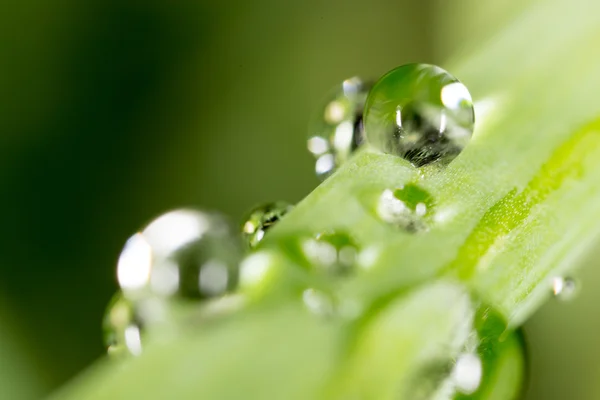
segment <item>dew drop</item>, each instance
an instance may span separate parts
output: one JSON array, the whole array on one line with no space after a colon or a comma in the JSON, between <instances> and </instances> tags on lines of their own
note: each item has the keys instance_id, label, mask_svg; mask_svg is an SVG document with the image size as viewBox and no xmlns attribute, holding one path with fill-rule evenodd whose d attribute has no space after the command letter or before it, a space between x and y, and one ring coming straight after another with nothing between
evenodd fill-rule
<instances>
[{"instance_id":1,"label":"dew drop","mask_svg":"<svg viewBox=\"0 0 600 400\"><path fill-rule=\"evenodd\" d=\"M471 333L462 345L462 350L452 359L433 359L421 367L416 369L412 382L403 398L418 399L445 399L462 400L490 398L507 399L517 399L522 393L526 377L526 359L522 332L509 330L505 321L499 313L489 306L480 306L475 314L472 326L470 326Z\"/></svg>"},{"instance_id":2,"label":"dew drop","mask_svg":"<svg viewBox=\"0 0 600 400\"><path fill-rule=\"evenodd\" d=\"M103 324L104 342L110 357L119 357L125 355L140 355L142 351L142 339L143 323L132 303L127 300L120 291L111 300L108 306L104 317Z\"/></svg>"},{"instance_id":3,"label":"dew drop","mask_svg":"<svg viewBox=\"0 0 600 400\"><path fill-rule=\"evenodd\" d=\"M458 358L452 372L451 379L457 391L464 394L473 394L479 387L481 382L483 371L482 362L478 355L471 353L463 353Z\"/></svg>"},{"instance_id":4,"label":"dew drop","mask_svg":"<svg viewBox=\"0 0 600 400\"><path fill-rule=\"evenodd\" d=\"M437 161L447 163L453 160L464 148L471 138L474 128L474 112L472 100L468 89L453 76L441 68L433 65L423 64L407 64L389 72L376 82L370 92L365 105L364 120L366 137L369 143L380 151L402 157L418 167Z\"/></svg>"},{"instance_id":5,"label":"dew drop","mask_svg":"<svg viewBox=\"0 0 600 400\"><path fill-rule=\"evenodd\" d=\"M377 207L377 213L384 221L400 227L409 232L422 232L428 229L427 221L431 215L434 204L432 196L425 190L415 184L407 184L395 190L387 189L380 195Z\"/></svg>"},{"instance_id":6,"label":"dew drop","mask_svg":"<svg viewBox=\"0 0 600 400\"><path fill-rule=\"evenodd\" d=\"M150 297L181 299L204 299L217 297L231 291L238 283L238 264L241 257L240 243L233 234L225 219L218 214L184 209L169 212L157 218L128 241L120 256L117 271L118 281L126 297L137 303Z\"/></svg>"},{"instance_id":7,"label":"dew drop","mask_svg":"<svg viewBox=\"0 0 600 400\"><path fill-rule=\"evenodd\" d=\"M266 203L255 208L250 212L242 226L243 237L250 248L255 248L263 239L267 231L271 228L282 218L293 209L293 206L285 202L281 201L280 202Z\"/></svg>"},{"instance_id":8,"label":"dew drop","mask_svg":"<svg viewBox=\"0 0 600 400\"><path fill-rule=\"evenodd\" d=\"M568 301L573 299L576 295L578 291L578 286L576 280L572 278L568 277L556 277L552 279L552 293L554 297L562 301Z\"/></svg>"},{"instance_id":9,"label":"dew drop","mask_svg":"<svg viewBox=\"0 0 600 400\"><path fill-rule=\"evenodd\" d=\"M358 247L354 241L348 234L340 232L324 233L319 234L313 238L305 239L302 244L302 250L307 259L316 270L335 276L342 276L350 274L354 270L358 253Z\"/></svg>"},{"instance_id":10,"label":"dew drop","mask_svg":"<svg viewBox=\"0 0 600 400\"><path fill-rule=\"evenodd\" d=\"M308 149L316 158L315 170L319 178L323 179L330 175L333 171L349 158L352 153L361 146L364 140L362 119L363 109L370 85L355 77L346 80L329 95L325 104L312 120L309 130Z\"/></svg>"},{"instance_id":11,"label":"dew drop","mask_svg":"<svg viewBox=\"0 0 600 400\"><path fill-rule=\"evenodd\" d=\"M492 394L509 399L518 398L523 389L526 376L526 357L522 332L510 330L501 314L493 308L483 304L478 308L474 322L474 330L463 352L457 358L450 377L456 392L455 400L486 398Z\"/></svg>"}]
</instances>

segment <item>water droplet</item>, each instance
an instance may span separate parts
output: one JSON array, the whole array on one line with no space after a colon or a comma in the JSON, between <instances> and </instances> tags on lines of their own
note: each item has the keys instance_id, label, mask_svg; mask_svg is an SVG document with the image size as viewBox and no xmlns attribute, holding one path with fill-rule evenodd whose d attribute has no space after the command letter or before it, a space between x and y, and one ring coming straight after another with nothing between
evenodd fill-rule
<instances>
[{"instance_id":1,"label":"water droplet","mask_svg":"<svg viewBox=\"0 0 600 400\"><path fill-rule=\"evenodd\" d=\"M436 161L449 162L461 152L470 140L474 127L474 113L472 101L468 89L453 76L439 67L426 64L408 64L390 71L375 83L366 101L364 120L366 137L371 145L383 152L400 156L418 167Z\"/></svg>"},{"instance_id":2,"label":"water droplet","mask_svg":"<svg viewBox=\"0 0 600 400\"><path fill-rule=\"evenodd\" d=\"M346 275L352 272L355 266L358 252L358 247L349 234L338 232L332 233L323 233L319 234L314 238L304 240L302 244L302 249L307 259L315 269L336 276L341 276Z\"/></svg>"},{"instance_id":3,"label":"water droplet","mask_svg":"<svg viewBox=\"0 0 600 400\"><path fill-rule=\"evenodd\" d=\"M451 379L457 391L464 394L473 394L479 387L481 382L483 371L482 366L482 362L478 355L471 353L463 353L458 358L452 372Z\"/></svg>"},{"instance_id":4,"label":"water droplet","mask_svg":"<svg viewBox=\"0 0 600 400\"><path fill-rule=\"evenodd\" d=\"M136 356L141 354L142 350L142 330L143 324L137 312L134 308L133 304L129 301L119 291L111 300L105 314L103 322L104 340L108 353L111 357L120 356L127 354Z\"/></svg>"},{"instance_id":5,"label":"water droplet","mask_svg":"<svg viewBox=\"0 0 600 400\"><path fill-rule=\"evenodd\" d=\"M419 186L414 184L407 184L395 190L388 189L384 190L379 199L377 207L377 213L384 221L398 226L410 232L422 232L428 229L427 221L432 211L434 203L431 195Z\"/></svg>"},{"instance_id":6,"label":"water droplet","mask_svg":"<svg viewBox=\"0 0 600 400\"><path fill-rule=\"evenodd\" d=\"M566 301L571 300L575 297L578 291L578 286L576 280L569 277L556 277L552 279L552 292L555 297L556 298L562 301Z\"/></svg>"},{"instance_id":7,"label":"water droplet","mask_svg":"<svg viewBox=\"0 0 600 400\"><path fill-rule=\"evenodd\" d=\"M126 297L137 302L141 299L156 296L163 298L198 299L217 297L232 290L237 284L238 277L237 269L241 254L240 246L225 220L218 214L183 209L166 213L153 221L141 232L134 235L127 243L119 259L117 270L118 281Z\"/></svg>"},{"instance_id":8,"label":"water droplet","mask_svg":"<svg viewBox=\"0 0 600 400\"><path fill-rule=\"evenodd\" d=\"M516 398L524 386L526 366L526 360L523 337L520 331L511 331L500 313L491 307L483 305L478 308L474 322L474 330L463 352L458 357L451 375L451 380L458 395L455 399L486 398L490 394L498 395L498 398Z\"/></svg>"},{"instance_id":9,"label":"water droplet","mask_svg":"<svg viewBox=\"0 0 600 400\"><path fill-rule=\"evenodd\" d=\"M330 94L325 105L311 122L308 143L308 149L316 158L315 170L318 176L323 179L329 175L340 165L347 160L350 156L364 141L362 118L363 109L370 85L365 83L360 79L356 77L346 80Z\"/></svg>"},{"instance_id":10,"label":"water droplet","mask_svg":"<svg viewBox=\"0 0 600 400\"><path fill-rule=\"evenodd\" d=\"M521 333L508 330L506 323L500 314L488 306L480 306L477 311L471 328L471 333L463 344L463 348L454 360L435 359L417 369L413 380L405 397L412 399L447 399L462 400L488 398L493 394L493 398L512 399L517 398L524 386L526 363L524 344Z\"/></svg>"},{"instance_id":11,"label":"water droplet","mask_svg":"<svg viewBox=\"0 0 600 400\"><path fill-rule=\"evenodd\" d=\"M282 218L293 209L293 206L285 202L281 201L280 202L268 203L258 206L252 210L246 219L242 227L243 236L250 248L256 247L263 239L267 231L271 228Z\"/></svg>"}]
</instances>

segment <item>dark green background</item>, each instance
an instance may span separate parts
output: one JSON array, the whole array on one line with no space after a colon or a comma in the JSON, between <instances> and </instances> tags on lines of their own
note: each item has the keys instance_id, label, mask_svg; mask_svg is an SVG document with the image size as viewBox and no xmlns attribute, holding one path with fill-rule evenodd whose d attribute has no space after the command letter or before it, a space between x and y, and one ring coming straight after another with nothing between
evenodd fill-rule
<instances>
[{"instance_id":1,"label":"dark green background","mask_svg":"<svg viewBox=\"0 0 600 400\"><path fill-rule=\"evenodd\" d=\"M100 325L106 303L116 288L114 269L120 249L128 236L157 213L180 206L195 206L223 211L236 222L255 203L271 200L298 201L319 183L313 173L313 161L305 149L306 127L311 113L329 90L343 79L355 75L373 79L401 63L420 61L440 64L458 49L478 47L527 6L522 2L489 1L325 1L178 2L34 0L0 5L0 180L2 220L0 236L0 398L18 399L37 398L66 381L103 354ZM547 305L528 325L533 363L532 399L593 398L598 372L597 320L593 305L599 299L592 290L600 275L589 271L583 295L570 305Z\"/></svg>"}]
</instances>

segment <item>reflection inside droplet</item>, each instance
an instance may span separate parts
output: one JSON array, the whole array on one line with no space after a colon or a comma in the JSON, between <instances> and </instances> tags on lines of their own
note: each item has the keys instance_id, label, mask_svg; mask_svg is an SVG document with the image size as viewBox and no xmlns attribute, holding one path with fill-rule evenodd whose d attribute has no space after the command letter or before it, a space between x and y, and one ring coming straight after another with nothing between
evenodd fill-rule
<instances>
[{"instance_id":1,"label":"reflection inside droplet","mask_svg":"<svg viewBox=\"0 0 600 400\"><path fill-rule=\"evenodd\" d=\"M328 151L329 147L328 143L326 139L322 137L314 136L316 137L311 137L308 141L308 148L310 152L316 155L320 155Z\"/></svg>"},{"instance_id":2,"label":"reflection inside droplet","mask_svg":"<svg viewBox=\"0 0 600 400\"><path fill-rule=\"evenodd\" d=\"M327 122L331 124L336 124L342 121L346 113L346 109L343 104L338 101L333 101L328 104L326 108L324 117Z\"/></svg>"},{"instance_id":3,"label":"reflection inside droplet","mask_svg":"<svg viewBox=\"0 0 600 400\"><path fill-rule=\"evenodd\" d=\"M141 354L142 351L141 336L139 328L136 326L128 326L124 332L124 336L125 344L131 353L136 356Z\"/></svg>"},{"instance_id":4,"label":"reflection inside droplet","mask_svg":"<svg viewBox=\"0 0 600 400\"><path fill-rule=\"evenodd\" d=\"M430 211L433 207L433 199L428 192L417 185L413 184L407 184L398 189L394 190L388 189L384 190L379 199L377 206L377 214L386 222L399 226L409 232L422 232L427 230Z\"/></svg>"},{"instance_id":5,"label":"reflection inside droplet","mask_svg":"<svg viewBox=\"0 0 600 400\"><path fill-rule=\"evenodd\" d=\"M151 276L150 285L155 291L161 295L166 296L172 295L176 292L180 282L179 271L177 265L171 261L165 260L163 263L162 267L154 271Z\"/></svg>"},{"instance_id":6,"label":"reflection inside droplet","mask_svg":"<svg viewBox=\"0 0 600 400\"><path fill-rule=\"evenodd\" d=\"M134 290L142 288L147 284L150 275L152 260L152 248L141 233L132 236L126 243L119 257L117 268L117 277L119 284L123 290Z\"/></svg>"},{"instance_id":7,"label":"reflection inside droplet","mask_svg":"<svg viewBox=\"0 0 600 400\"><path fill-rule=\"evenodd\" d=\"M316 158L315 171L320 179L324 179L349 158L364 142L363 133L362 115L365 101L370 85L355 77L346 80L332 92L325 104L315 116L311 122L309 129L309 136L307 144L309 150Z\"/></svg>"},{"instance_id":8,"label":"reflection inside droplet","mask_svg":"<svg viewBox=\"0 0 600 400\"><path fill-rule=\"evenodd\" d=\"M466 105L472 104L472 99L470 94L468 90L465 85L459 82L455 82L444 86L441 90L441 98L443 105L449 108L457 110L461 110Z\"/></svg>"},{"instance_id":9,"label":"reflection inside droplet","mask_svg":"<svg viewBox=\"0 0 600 400\"><path fill-rule=\"evenodd\" d=\"M337 126L335 130L334 141L334 146L337 148L345 148L352 145L353 135L353 130L354 128L352 122L346 121L341 123Z\"/></svg>"},{"instance_id":10,"label":"reflection inside droplet","mask_svg":"<svg viewBox=\"0 0 600 400\"><path fill-rule=\"evenodd\" d=\"M192 241L199 238L209 229L210 223L202 214L191 210L182 209L169 212L159 217L153 221L144 229L143 233L146 239L152 246L152 248L157 254L162 255L168 254Z\"/></svg>"},{"instance_id":11,"label":"reflection inside droplet","mask_svg":"<svg viewBox=\"0 0 600 400\"><path fill-rule=\"evenodd\" d=\"M318 176L328 175L334 169L335 165L335 157L331 154L324 154L317 159L315 166L315 171Z\"/></svg>"},{"instance_id":12,"label":"reflection inside droplet","mask_svg":"<svg viewBox=\"0 0 600 400\"><path fill-rule=\"evenodd\" d=\"M227 287L229 276L228 267L222 262L218 260L209 260L201 268L199 276L199 284L200 290L211 296L224 292Z\"/></svg>"}]
</instances>

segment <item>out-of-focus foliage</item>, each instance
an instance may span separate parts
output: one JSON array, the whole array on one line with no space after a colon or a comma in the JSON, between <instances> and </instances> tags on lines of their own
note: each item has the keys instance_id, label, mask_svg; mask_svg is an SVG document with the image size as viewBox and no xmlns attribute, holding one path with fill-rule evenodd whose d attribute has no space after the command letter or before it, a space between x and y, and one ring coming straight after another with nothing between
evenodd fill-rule
<instances>
[{"instance_id":1,"label":"out-of-focus foliage","mask_svg":"<svg viewBox=\"0 0 600 400\"><path fill-rule=\"evenodd\" d=\"M29 349L19 346L22 332L9 311L3 297L0 297L0 398L5 399L15 399L38 398L49 388L46 379L47 373L40 370L33 361Z\"/></svg>"}]
</instances>

